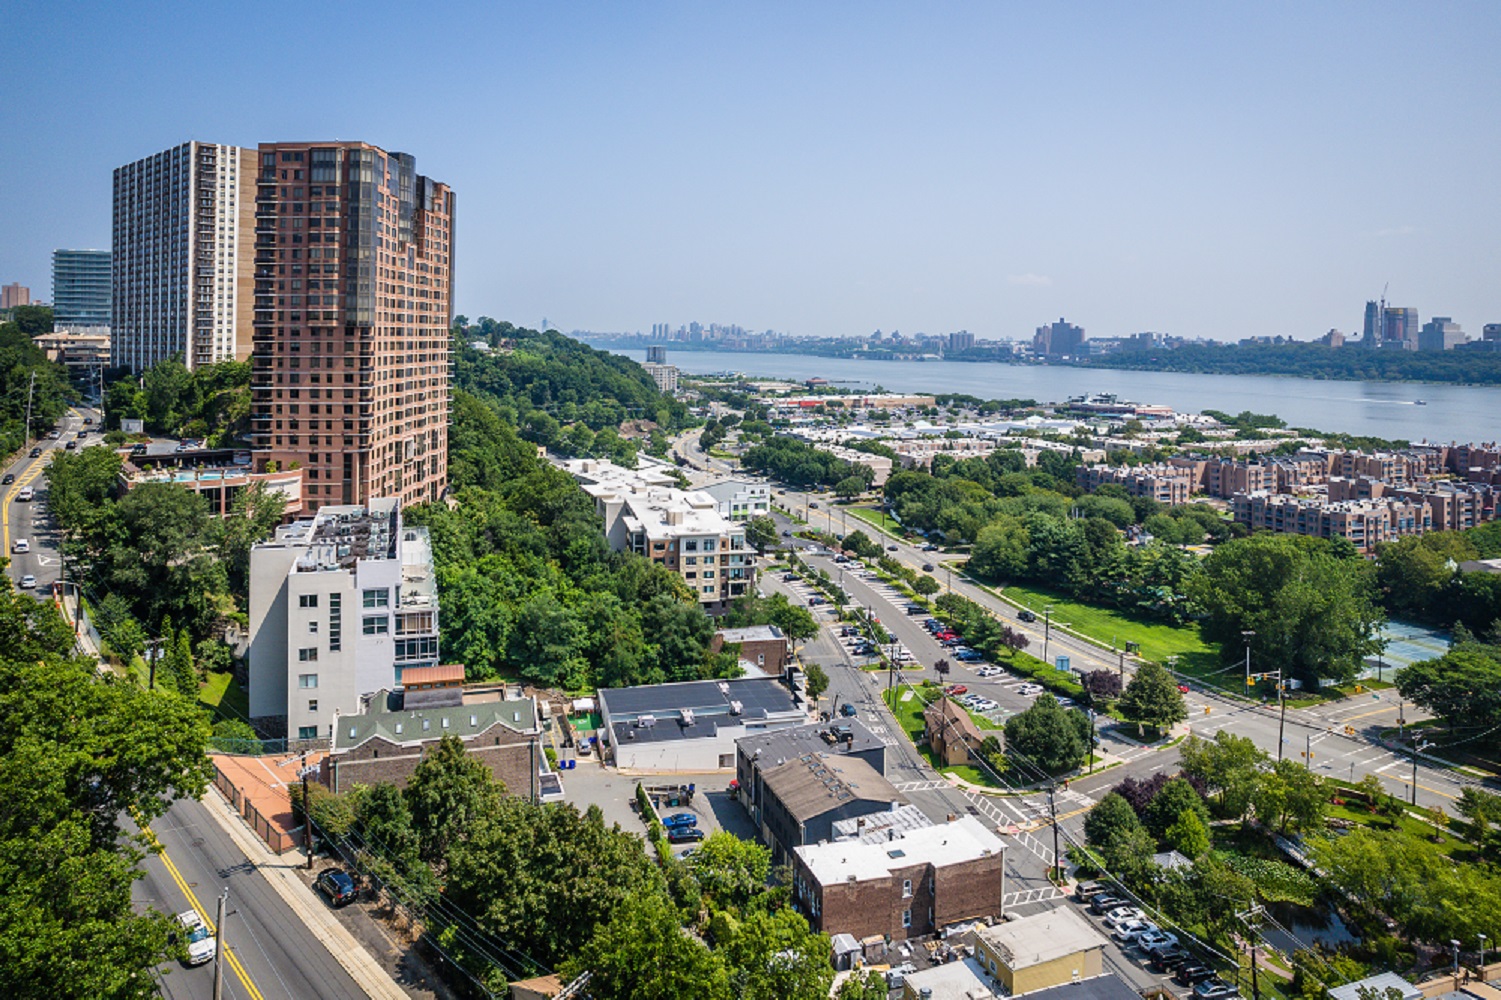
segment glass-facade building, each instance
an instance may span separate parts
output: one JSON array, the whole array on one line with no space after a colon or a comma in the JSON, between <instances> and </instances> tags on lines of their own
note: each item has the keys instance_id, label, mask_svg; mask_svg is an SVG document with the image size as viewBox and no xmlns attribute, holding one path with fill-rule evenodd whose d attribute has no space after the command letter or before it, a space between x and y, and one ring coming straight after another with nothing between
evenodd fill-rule
<instances>
[{"instance_id":1,"label":"glass-facade building","mask_svg":"<svg viewBox=\"0 0 1501 1000\"><path fill-rule=\"evenodd\" d=\"M111 252L106 250L77 250L57 249L52 254L52 285L54 325L57 329L103 328L111 325Z\"/></svg>"}]
</instances>

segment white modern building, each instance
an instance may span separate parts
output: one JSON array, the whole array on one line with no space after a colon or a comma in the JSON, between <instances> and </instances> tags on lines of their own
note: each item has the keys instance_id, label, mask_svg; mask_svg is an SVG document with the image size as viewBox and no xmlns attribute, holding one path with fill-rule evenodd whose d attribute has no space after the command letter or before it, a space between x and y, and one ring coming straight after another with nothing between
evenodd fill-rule
<instances>
[{"instance_id":1,"label":"white modern building","mask_svg":"<svg viewBox=\"0 0 1501 1000\"><path fill-rule=\"evenodd\" d=\"M679 387L679 369L673 365L648 361L642 366L652 378L659 390L665 393L676 393Z\"/></svg>"},{"instance_id":2,"label":"white modern building","mask_svg":"<svg viewBox=\"0 0 1501 1000\"><path fill-rule=\"evenodd\" d=\"M426 527L403 527L398 501L382 497L365 506L323 506L313 518L280 527L272 540L254 547L251 552L249 695L252 721L270 735L284 731L291 740L328 738L335 713L356 714L361 710L361 696L401 686L403 670L436 665L438 658L438 606L431 548Z\"/></svg>"},{"instance_id":3,"label":"white modern building","mask_svg":"<svg viewBox=\"0 0 1501 1000\"><path fill-rule=\"evenodd\" d=\"M716 500L720 514L731 521L744 522L756 517L770 515L771 489L767 483L738 478L729 478L701 486L702 490Z\"/></svg>"},{"instance_id":4,"label":"white modern building","mask_svg":"<svg viewBox=\"0 0 1501 1000\"><path fill-rule=\"evenodd\" d=\"M718 500L702 490L686 491L664 484L672 478L654 468L630 470L603 460L567 460L560 463L595 500L609 545L616 550L631 550L678 574L708 612L724 612L735 599L754 591L754 552L745 540L745 528L720 513Z\"/></svg>"},{"instance_id":5,"label":"white modern building","mask_svg":"<svg viewBox=\"0 0 1501 1000\"><path fill-rule=\"evenodd\" d=\"M114 169L111 322L113 363L138 372L177 354L191 370L199 365L247 358L252 347L255 220L256 150L191 141ZM298 262L277 278L295 291L308 282Z\"/></svg>"}]
</instances>

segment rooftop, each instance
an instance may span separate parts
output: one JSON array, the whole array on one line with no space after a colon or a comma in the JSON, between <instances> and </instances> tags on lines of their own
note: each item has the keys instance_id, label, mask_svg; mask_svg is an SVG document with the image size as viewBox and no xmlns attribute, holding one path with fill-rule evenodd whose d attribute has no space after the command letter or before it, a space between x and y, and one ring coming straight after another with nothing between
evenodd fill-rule
<instances>
[{"instance_id":1,"label":"rooftop","mask_svg":"<svg viewBox=\"0 0 1501 1000\"><path fill-rule=\"evenodd\" d=\"M1138 993L1120 977L1111 972L1098 976L1025 994L1033 1000L1140 1000Z\"/></svg>"},{"instance_id":2,"label":"rooftop","mask_svg":"<svg viewBox=\"0 0 1501 1000\"><path fill-rule=\"evenodd\" d=\"M905 976L904 983L910 986L911 990L921 995L924 989L931 991L930 996L936 1000L989 1000L995 996L989 986L986 970L976 958L971 957L958 961L937 965Z\"/></svg>"},{"instance_id":3,"label":"rooftop","mask_svg":"<svg viewBox=\"0 0 1501 1000\"><path fill-rule=\"evenodd\" d=\"M893 807L907 801L885 777L864 759L817 751L804 754L783 764L762 771L764 787L779 800L795 820L802 822L848 802L867 801L890 803Z\"/></svg>"},{"instance_id":4,"label":"rooftop","mask_svg":"<svg viewBox=\"0 0 1501 1000\"><path fill-rule=\"evenodd\" d=\"M820 884L827 885L848 881L867 881L889 878L893 870L928 864L939 867L963 863L1004 853L1004 843L976 817L965 816L951 822L911 830L891 840L882 839L875 843L848 841L798 846L794 850Z\"/></svg>"},{"instance_id":5,"label":"rooftop","mask_svg":"<svg viewBox=\"0 0 1501 1000\"><path fill-rule=\"evenodd\" d=\"M775 767L789 760L814 752L841 754L856 753L884 747L884 742L874 734L856 717L835 722L817 723L748 735L736 741L737 751L757 761L765 768Z\"/></svg>"},{"instance_id":6,"label":"rooftop","mask_svg":"<svg viewBox=\"0 0 1501 1000\"><path fill-rule=\"evenodd\" d=\"M367 505L333 505L321 507L313 518L299 521L279 527L271 544L305 548L295 567L296 572L314 572L353 568L358 560L395 559L398 553L397 532L400 524L399 501L394 498L375 498ZM408 529L417 533L426 529Z\"/></svg>"},{"instance_id":7,"label":"rooftop","mask_svg":"<svg viewBox=\"0 0 1501 1000\"><path fill-rule=\"evenodd\" d=\"M883 844L895 838L901 838L913 831L933 826L932 820L917 806L903 803L889 811L860 817L838 820L831 825L835 842L855 840L872 844Z\"/></svg>"},{"instance_id":8,"label":"rooftop","mask_svg":"<svg viewBox=\"0 0 1501 1000\"><path fill-rule=\"evenodd\" d=\"M1013 971L1042 964L1080 952L1103 947L1107 942L1090 923L1068 906L1064 905L1039 914L977 930L977 936L994 950L1007 967Z\"/></svg>"},{"instance_id":9,"label":"rooftop","mask_svg":"<svg viewBox=\"0 0 1501 1000\"><path fill-rule=\"evenodd\" d=\"M702 680L618 688L604 688L597 691L603 712L615 721L630 720L649 715L659 719L679 716L684 710L699 714L726 715L756 713L761 716L799 711L799 706L791 690L778 678L740 678L728 680Z\"/></svg>"},{"instance_id":10,"label":"rooftop","mask_svg":"<svg viewBox=\"0 0 1501 1000\"><path fill-rule=\"evenodd\" d=\"M538 728L536 707L532 699L480 702L456 706L409 709L392 707L401 703L389 692L378 692L369 699L369 707L362 713L336 716L333 728L333 752L350 750L373 738L381 738L395 744L412 745L451 734L466 739L479 735L498 724L518 732L534 731Z\"/></svg>"},{"instance_id":11,"label":"rooftop","mask_svg":"<svg viewBox=\"0 0 1501 1000\"><path fill-rule=\"evenodd\" d=\"M735 644L747 642L785 641L785 637L781 630L773 625L760 625L738 628L727 628L718 630L718 634L723 637L723 641L728 644Z\"/></svg>"},{"instance_id":12,"label":"rooftop","mask_svg":"<svg viewBox=\"0 0 1501 1000\"><path fill-rule=\"evenodd\" d=\"M1383 972L1327 991L1332 1000L1359 1000L1359 994L1363 988L1371 988L1379 995L1384 994L1385 990L1392 988L1400 990L1406 1000L1415 1000L1423 994L1419 989L1395 973Z\"/></svg>"}]
</instances>

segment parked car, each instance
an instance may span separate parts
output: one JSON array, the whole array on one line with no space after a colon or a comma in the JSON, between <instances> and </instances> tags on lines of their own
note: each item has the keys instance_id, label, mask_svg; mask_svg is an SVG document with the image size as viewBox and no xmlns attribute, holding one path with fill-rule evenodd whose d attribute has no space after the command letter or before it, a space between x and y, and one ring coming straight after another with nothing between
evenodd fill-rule
<instances>
[{"instance_id":1,"label":"parked car","mask_svg":"<svg viewBox=\"0 0 1501 1000\"><path fill-rule=\"evenodd\" d=\"M674 844L696 842L704 840L706 835L703 830L697 827L677 827L667 831L667 838L670 843Z\"/></svg>"},{"instance_id":2,"label":"parked car","mask_svg":"<svg viewBox=\"0 0 1501 1000\"><path fill-rule=\"evenodd\" d=\"M36 577L32 574L24 574L20 579L19 584L19 588L23 590L35 589L37 585Z\"/></svg>"},{"instance_id":3,"label":"parked car","mask_svg":"<svg viewBox=\"0 0 1501 1000\"><path fill-rule=\"evenodd\" d=\"M1143 934L1138 937L1136 942L1139 947L1148 952L1171 946L1177 945L1178 941L1177 935L1159 928Z\"/></svg>"},{"instance_id":4,"label":"parked car","mask_svg":"<svg viewBox=\"0 0 1501 1000\"><path fill-rule=\"evenodd\" d=\"M840 712L841 716L848 717L856 717L858 713L856 706L847 702L841 705Z\"/></svg>"},{"instance_id":5,"label":"parked car","mask_svg":"<svg viewBox=\"0 0 1501 1000\"><path fill-rule=\"evenodd\" d=\"M1107 892L1107 887L1099 882L1090 881L1077 884L1074 890L1073 897L1076 901L1085 902Z\"/></svg>"},{"instance_id":6,"label":"parked car","mask_svg":"<svg viewBox=\"0 0 1501 1000\"><path fill-rule=\"evenodd\" d=\"M1216 978L1216 974L1213 969L1201 963L1191 962L1180 966L1173 977L1174 981L1184 986L1193 986L1205 981Z\"/></svg>"},{"instance_id":7,"label":"parked car","mask_svg":"<svg viewBox=\"0 0 1501 1000\"><path fill-rule=\"evenodd\" d=\"M1036 618L1035 613L1027 609L1021 609L1018 613L1019 620L1026 622L1035 622Z\"/></svg>"},{"instance_id":8,"label":"parked car","mask_svg":"<svg viewBox=\"0 0 1501 1000\"><path fill-rule=\"evenodd\" d=\"M196 910L186 910L176 915L176 921L179 928L178 932L187 940L187 964L191 966L202 965L212 960L216 956L217 942Z\"/></svg>"},{"instance_id":9,"label":"parked car","mask_svg":"<svg viewBox=\"0 0 1501 1000\"><path fill-rule=\"evenodd\" d=\"M1017 690L1018 694L1025 696L1030 696L1042 693L1044 689L1041 685L1033 683L1027 683L1020 686Z\"/></svg>"},{"instance_id":10,"label":"parked car","mask_svg":"<svg viewBox=\"0 0 1501 1000\"><path fill-rule=\"evenodd\" d=\"M1187 694L1190 690L1189 685L1180 683L1178 686L1178 689L1181 694Z\"/></svg>"},{"instance_id":11,"label":"parked car","mask_svg":"<svg viewBox=\"0 0 1501 1000\"><path fill-rule=\"evenodd\" d=\"M661 824L668 829L692 827L697 825L698 819L695 814L688 812L680 812L664 817Z\"/></svg>"},{"instance_id":12,"label":"parked car","mask_svg":"<svg viewBox=\"0 0 1501 1000\"><path fill-rule=\"evenodd\" d=\"M1133 921L1143 921L1145 914L1139 907L1129 905L1122 905L1105 913L1105 923L1113 930L1123 924Z\"/></svg>"},{"instance_id":13,"label":"parked car","mask_svg":"<svg viewBox=\"0 0 1501 1000\"><path fill-rule=\"evenodd\" d=\"M998 703L989 699L983 699L978 702L974 703L972 707L974 711L981 712L989 712L999 707Z\"/></svg>"},{"instance_id":14,"label":"parked car","mask_svg":"<svg viewBox=\"0 0 1501 1000\"><path fill-rule=\"evenodd\" d=\"M1227 998L1239 996L1239 991L1237 987L1216 977L1202 981L1194 986L1193 993L1197 1000L1223 1000Z\"/></svg>"},{"instance_id":15,"label":"parked car","mask_svg":"<svg viewBox=\"0 0 1501 1000\"><path fill-rule=\"evenodd\" d=\"M316 889L328 898L330 906L341 907L354 901L358 894L355 882L349 874L339 869L331 868L320 873L315 882Z\"/></svg>"},{"instance_id":16,"label":"parked car","mask_svg":"<svg viewBox=\"0 0 1501 1000\"><path fill-rule=\"evenodd\" d=\"M1070 708L1074 707L1075 703L1073 699L1065 697L1060 697L1056 699L1059 706L1063 708Z\"/></svg>"},{"instance_id":17,"label":"parked car","mask_svg":"<svg viewBox=\"0 0 1501 1000\"><path fill-rule=\"evenodd\" d=\"M1156 926L1147 922L1137 919L1118 921L1112 935L1114 939L1124 945L1129 944L1143 934L1157 930Z\"/></svg>"},{"instance_id":18,"label":"parked car","mask_svg":"<svg viewBox=\"0 0 1501 1000\"><path fill-rule=\"evenodd\" d=\"M807 602L810 607L818 606L827 603L826 599L818 596L811 596Z\"/></svg>"},{"instance_id":19,"label":"parked car","mask_svg":"<svg viewBox=\"0 0 1501 1000\"><path fill-rule=\"evenodd\" d=\"M1091 910L1098 915L1102 915L1127 904L1127 900L1109 893L1094 897L1090 904Z\"/></svg>"},{"instance_id":20,"label":"parked car","mask_svg":"<svg viewBox=\"0 0 1501 1000\"><path fill-rule=\"evenodd\" d=\"M956 696L965 694L968 690L966 685L962 684L953 684L945 688L945 692L950 695Z\"/></svg>"},{"instance_id":21,"label":"parked car","mask_svg":"<svg viewBox=\"0 0 1501 1000\"><path fill-rule=\"evenodd\" d=\"M977 675L981 677L989 677L1001 675L1005 672L1000 667L993 665L989 665L979 668Z\"/></svg>"},{"instance_id":22,"label":"parked car","mask_svg":"<svg viewBox=\"0 0 1501 1000\"><path fill-rule=\"evenodd\" d=\"M1171 972L1179 966L1192 960L1192 955L1180 946L1176 945L1169 946L1152 949L1146 952L1148 965L1153 969L1162 972Z\"/></svg>"}]
</instances>

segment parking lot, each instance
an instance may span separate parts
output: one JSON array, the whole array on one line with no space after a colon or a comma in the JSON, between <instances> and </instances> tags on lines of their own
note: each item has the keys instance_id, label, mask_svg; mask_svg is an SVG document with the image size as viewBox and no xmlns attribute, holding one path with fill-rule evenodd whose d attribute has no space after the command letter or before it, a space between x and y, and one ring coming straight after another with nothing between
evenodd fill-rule
<instances>
[{"instance_id":1,"label":"parking lot","mask_svg":"<svg viewBox=\"0 0 1501 1000\"><path fill-rule=\"evenodd\" d=\"M639 814L636 803L636 787L638 783L646 785L695 785L692 801L673 806L663 802L658 808L663 816L687 812L695 817L695 825L707 835L723 829L744 839L755 840L755 831L748 815L730 793L728 785L733 775L718 772L683 774L625 775L591 758L581 758L578 767L564 775L565 800L583 811L591 805L599 806L607 824L617 824L623 830L645 836L646 827ZM674 852L680 854L693 844L674 844Z\"/></svg>"}]
</instances>

